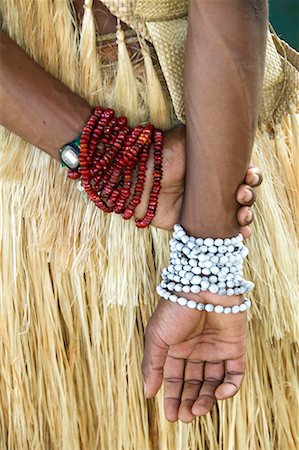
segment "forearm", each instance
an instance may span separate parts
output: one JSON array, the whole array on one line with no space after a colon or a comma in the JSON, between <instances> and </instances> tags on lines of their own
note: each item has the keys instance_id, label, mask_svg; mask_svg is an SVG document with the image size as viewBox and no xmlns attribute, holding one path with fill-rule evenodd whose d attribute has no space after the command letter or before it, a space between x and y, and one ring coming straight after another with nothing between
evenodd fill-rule
<instances>
[{"instance_id":1,"label":"forearm","mask_svg":"<svg viewBox=\"0 0 299 450\"><path fill-rule=\"evenodd\" d=\"M37 64L13 41L2 31L0 31L1 58L0 81L0 121L2 125L32 144L59 160L59 148L64 144L76 138L82 129L86 120L90 113L91 108L88 102L73 92L45 71Z\"/></svg>"},{"instance_id":2,"label":"forearm","mask_svg":"<svg viewBox=\"0 0 299 450\"><path fill-rule=\"evenodd\" d=\"M234 235L239 232L239 226L236 219L238 206L235 196L238 185L242 182L249 162L256 129L263 79L267 29L268 10L266 0L232 0L228 2L222 0L210 2L199 0L191 0L189 4L189 24L185 65L184 87L187 129L186 141L187 155L187 164L184 201L182 211L181 222L192 235L217 237Z\"/></svg>"}]
</instances>

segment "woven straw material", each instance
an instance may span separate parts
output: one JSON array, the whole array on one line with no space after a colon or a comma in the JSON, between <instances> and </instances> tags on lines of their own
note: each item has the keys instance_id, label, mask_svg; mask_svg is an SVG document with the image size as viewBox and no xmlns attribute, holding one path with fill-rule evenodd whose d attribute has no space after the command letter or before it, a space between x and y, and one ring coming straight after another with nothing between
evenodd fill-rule
<instances>
[{"instance_id":1,"label":"woven straw material","mask_svg":"<svg viewBox=\"0 0 299 450\"><path fill-rule=\"evenodd\" d=\"M133 222L126 222L116 215L105 215L91 204L86 205L63 169L47 155L4 128L0 129L0 393L0 449L23 450L41 449L53 450L296 450L299 445L296 411L298 404L297 361L299 336L296 213L298 209L297 158L299 123L295 102L296 86L289 81L298 61L297 53L274 38L275 47L283 45L281 62L287 59L289 74L284 79L283 101L274 110L280 112L271 126L258 128L253 151L253 162L263 170L265 179L260 187L255 205L256 218L253 227L253 238L248 241L250 254L244 277L255 281L256 289L250 296L253 305L249 313L248 351L246 376L238 394L229 400L217 402L211 413L189 424L166 422L163 410L163 392L149 402L144 399L141 369L145 328L158 300L155 291L160 271L168 259L169 233L158 229L138 230ZM52 0L2 0L0 6L4 29L43 67L57 78L90 101L113 106L116 63L99 67L97 58L88 58L84 66L79 57L79 48L87 48L82 38L96 47L96 40L86 32L82 36L74 21L70 1ZM140 98L138 120L143 121L149 118L144 70L139 56L134 63ZM101 71L101 89L90 75ZM118 11L114 3L114 13L128 17L128 10ZM137 2L122 2L123 8L129 4L132 11ZM165 94L170 101L169 91L163 83Z\"/></svg>"},{"instance_id":2,"label":"woven straw material","mask_svg":"<svg viewBox=\"0 0 299 450\"><path fill-rule=\"evenodd\" d=\"M185 49L187 34L187 2L183 0L164 1L156 0L130 0L127 4L126 14L122 13L126 9L123 5L124 1L116 0L106 0L102 2L109 8L112 13L119 17L132 28L137 27L141 34L152 42L156 50L159 60L174 106L177 117L184 123L185 119L183 92L182 85ZM286 110L291 99L299 104L298 94L299 90L299 78L298 71L290 69L287 58L288 54L280 56L273 41L273 34L268 30L265 71L262 100L263 105L259 119L260 124L268 123L269 119L278 121ZM279 38L275 35L275 41L280 42ZM287 84L289 89L284 89Z\"/></svg>"}]
</instances>

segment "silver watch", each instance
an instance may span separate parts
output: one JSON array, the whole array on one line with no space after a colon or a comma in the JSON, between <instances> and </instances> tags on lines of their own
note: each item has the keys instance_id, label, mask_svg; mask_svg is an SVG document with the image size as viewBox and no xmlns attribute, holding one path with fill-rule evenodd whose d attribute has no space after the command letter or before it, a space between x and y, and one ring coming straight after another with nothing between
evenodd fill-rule
<instances>
[{"instance_id":1,"label":"silver watch","mask_svg":"<svg viewBox=\"0 0 299 450\"><path fill-rule=\"evenodd\" d=\"M62 165L74 170L75 169L79 166L79 161L80 149L79 144L80 140L80 136L78 136L75 140L62 146L60 149L60 156L62 164Z\"/></svg>"}]
</instances>

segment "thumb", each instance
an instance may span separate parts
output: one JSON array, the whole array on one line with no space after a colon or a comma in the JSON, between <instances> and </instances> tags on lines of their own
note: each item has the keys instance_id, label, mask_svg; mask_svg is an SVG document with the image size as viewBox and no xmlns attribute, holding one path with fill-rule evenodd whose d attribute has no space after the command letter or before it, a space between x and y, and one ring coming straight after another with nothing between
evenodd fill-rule
<instances>
[{"instance_id":1,"label":"thumb","mask_svg":"<svg viewBox=\"0 0 299 450\"><path fill-rule=\"evenodd\" d=\"M145 337L145 343L144 354L142 362L142 371L144 379L145 387L145 396L148 398L154 397L160 388L163 380L163 370L169 346L162 340L152 327L148 326L146 330Z\"/></svg>"}]
</instances>

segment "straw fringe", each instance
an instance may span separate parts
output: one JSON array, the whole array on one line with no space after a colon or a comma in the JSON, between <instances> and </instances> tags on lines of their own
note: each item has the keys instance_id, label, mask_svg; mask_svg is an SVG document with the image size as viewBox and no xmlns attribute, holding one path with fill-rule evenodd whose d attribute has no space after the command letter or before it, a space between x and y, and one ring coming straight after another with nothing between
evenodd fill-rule
<instances>
[{"instance_id":1,"label":"straw fringe","mask_svg":"<svg viewBox=\"0 0 299 450\"><path fill-rule=\"evenodd\" d=\"M246 377L239 393L232 399L217 403L212 412L189 425L165 423L162 392L153 400L145 401L141 368L144 329L157 301L155 290L160 271L167 261L169 232L154 229L142 230L114 215L106 216L91 205L86 205L81 196L58 163L6 130L1 129L0 172L0 368L0 449L97 449L245 450L295 450L299 445L297 422L295 412L298 404L297 363L298 359L297 262L296 218L298 191L296 181L299 118L297 106L289 104L289 113L280 124L272 124L271 129L258 129L252 159L263 171L265 179L258 192L253 238L248 241L250 253L246 276L256 283L250 315ZM70 10L64 6L67 2L57 2L54 16L48 16L52 2L20 2L20 10L15 13L14 2L5 0L5 8L1 6L11 33L43 64L77 92L83 90L86 98L90 95L90 83L77 77L76 30L73 25ZM28 15L39 26L25 31L21 21L22 15L28 20ZM98 71L98 61L89 58L89 74ZM146 120L149 110L139 109L140 120ZM40 23L46 31L46 37L40 42ZM56 38L51 47L47 37L53 34ZM105 94L105 102L111 97L111 87ZM102 73L102 80L108 80L109 69L106 74ZM74 71L67 70L69 62Z\"/></svg>"},{"instance_id":2,"label":"straw fringe","mask_svg":"<svg viewBox=\"0 0 299 450\"><path fill-rule=\"evenodd\" d=\"M125 42L125 35L121 27L119 19L118 20L117 30L116 34L118 46L118 64L114 92L114 102L115 110L118 115L127 115L129 124L132 126L136 126L138 122L138 98L137 81L129 54Z\"/></svg>"},{"instance_id":3,"label":"straw fringe","mask_svg":"<svg viewBox=\"0 0 299 450\"><path fill-rule=\"evenodd\" d=\"M146 87L148 98L148 103L150 114L150 122L154 124L157 127L163 129L171 129L171 118L169 104L166 99L159 79L154 67L152 59L150 54L150 50L144 40L142 43L141 51L144 58L144 63L146 75Z\"/></svg>"}]
</instances>

